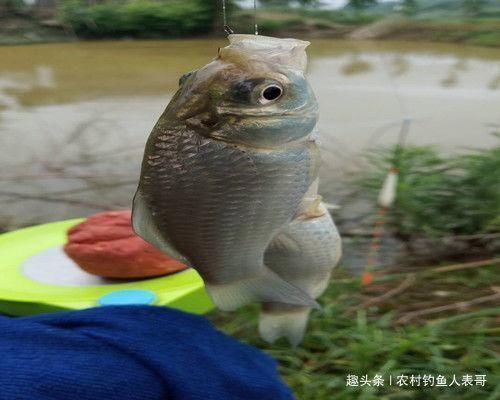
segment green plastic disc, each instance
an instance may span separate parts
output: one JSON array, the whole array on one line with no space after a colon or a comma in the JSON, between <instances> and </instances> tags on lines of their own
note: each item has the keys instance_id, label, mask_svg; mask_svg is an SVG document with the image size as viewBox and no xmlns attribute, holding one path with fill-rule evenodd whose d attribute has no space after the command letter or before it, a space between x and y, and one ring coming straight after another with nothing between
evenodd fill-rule
<instances>
[{"instance_id":1,"label":"green plastic disc","mask_svg":"<svg viewBox=\"0 0 500 400\"><path fill-rule=\"evenodd\" d=\"M62 247L67 240L66 233L68 229L82 221L82 219L74 219L26 228L0 235L0 313L11 315L26 315L63 310L75 310L98 306L110 295L112 300L116 293L129 293L128 304L151 304L168 306L195 313L205 313L214 307L205 291L203 282L195 270L189 269L167 276L144 280L130 281L107 280L90 275L79 269L62 251ZM121 301L128 303L124 296ZM134 295L137 302L133 303Z\"/></svg>"}]
</instances>

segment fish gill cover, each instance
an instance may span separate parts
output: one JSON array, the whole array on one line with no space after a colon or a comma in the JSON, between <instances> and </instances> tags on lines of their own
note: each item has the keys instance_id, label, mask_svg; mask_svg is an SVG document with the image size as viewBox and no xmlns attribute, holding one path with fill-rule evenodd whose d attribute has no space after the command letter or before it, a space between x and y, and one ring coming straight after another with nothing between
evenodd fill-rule
<instances>
[{"instance_id":1,"label":"fish gill cover","mask_svg":"<svg viewBox=\"0 0 500 400\"><path fill-rule=\"evenodd\" d=\"M221 49L219 53L219 58L235 62L241 61L258 60L281 65L289 69L294 69L304 73L307 65L307 55L305 51L310 42L294 39L286 39L250 34L232 34L228 36L230 45Z\"/></svg>"}]
</instances>

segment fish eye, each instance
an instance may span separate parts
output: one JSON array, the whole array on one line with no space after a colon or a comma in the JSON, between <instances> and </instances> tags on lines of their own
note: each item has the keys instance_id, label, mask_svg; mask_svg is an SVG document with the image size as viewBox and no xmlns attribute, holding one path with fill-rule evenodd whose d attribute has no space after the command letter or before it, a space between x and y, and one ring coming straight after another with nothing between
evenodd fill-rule
<instances>
[{"instance_id":1,"label":"fish eye","mask_svg":"<svg viewBox=\"0 0 500 400\"><path fill-rule=\"evenodd\" d=\"M273 85L269 85L262 90L260 96L259 101L261 104L265 104L276 100L281 97L283 93L283 89L279 86L276 84L271 84Z\"/></svg>"}]
</instances>

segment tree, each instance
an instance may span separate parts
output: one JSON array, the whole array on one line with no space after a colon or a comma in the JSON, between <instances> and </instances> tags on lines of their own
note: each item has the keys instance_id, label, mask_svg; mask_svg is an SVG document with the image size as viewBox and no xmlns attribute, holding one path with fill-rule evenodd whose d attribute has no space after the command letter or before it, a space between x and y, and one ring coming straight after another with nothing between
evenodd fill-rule
<instances>
[{"instance_id":1,"label":"tree","mask_svg":"<svg viewBox=\"0 0 500 400\"><path fill-rule=\"evenodd\" d=\"M269 5L274 6L288 6L290 2L289 0L260 0L259 3L265 6Z\"/></svg>"},{"instance_id":2,"label":"tree","mask_svg":"<svg viewBox=\"0 0 500 400\"><path fill-rule=\"evenodd\" d=\"M4 16L9 16L13 15L20 14L24 8L24 4L22 0L0 0L0 18Z\"/></svg>"},{"instance_id":3,"label":"tree","mask_svg":"<svg viewBox=\"0 0 500 400\"><path fill-rule=\"evenodd\" d=\"M298 3L303 6L314 6L318 4L319 2L319 0L297 0Z\"/></svg>"},{"instance_id":4,"label":"tree","mask_svg":"<svg viewBox=\"0 0 500 400\"><path fill-rule=\"evenodd\" d=\"M408 16L412 16L416 14L418 10L418 4L416 0L404 0L402 6L402 10L404 14Z\"/></svg>"},{"instance_id":5,"label":"tree","mask_svg":"<svg viewBox=\"0 0 500 400\"><path fill-rule=\"evenodd\" d=\"M377 3L377 0L349 0L348 4L357 10L361 10L366 8Z\"/></svg>"},{"instance_id":6,"label":"tree","mask_svg":"<svg viewBox=\"0 0 500 400\"><path fill-rule=\"evenodd\" d=\"M259 0L259 1L262 5L287 7L293 4L293 3L297 4L297 3L301 6L312 6L316 5L320 1L316 0Z\"/></svg>"},{"instance_id":7,"label":"tree","mask_svg":"<svg viewBox=\"0 0 500 400\"><path fill-rule=\"evenodd\" d=\"M58 13L57 4L57 0L36 0L33 5L32 11L37 18L42 19L55 19Z\"/></svg>"},{"instance_id":8,"label":"tree","mask_svg":"<svg viewBox=\"0 0 500 400\"><path fill-rule=\"evenodd\" d=\"M466 16L471 17L473 17L479 15L483 9L484 5L486 4L486 0L464 0L463 3L463 8Z\"/></svg>"}]
</instances>

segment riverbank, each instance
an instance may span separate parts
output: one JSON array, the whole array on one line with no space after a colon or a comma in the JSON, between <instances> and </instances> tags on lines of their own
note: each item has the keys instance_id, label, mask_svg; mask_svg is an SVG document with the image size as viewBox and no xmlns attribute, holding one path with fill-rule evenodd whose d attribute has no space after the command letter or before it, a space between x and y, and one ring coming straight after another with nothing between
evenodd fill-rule
<instances>
[{"instance_id":1,"label":"riverbank","mask_svg":"<svg viewBox=\"0 0 500 400\"><path fill-rule=\"evenodd\" d=\"M0 45L15 45L58 42L75 41L79 39L76 36L66 29L56 20L49 20L41 21L25 16L12 16L10 17L0 17Z\"/></svg>"},{"instance_id":2,"label":"riverbank","mask_svg":"<svg viewBox=\"0 0 500 400\"><path fill-rule=\"evenodd\" d=\"M385 17L366 14L354 17L339 13L329 12L321 14L314 12L294 12L266 11L259 14L259 24L261 33L283 37L290 36L308 38L326 38L360 40L384 40L456 43L481 46L500 47L500 19L475 19L463 20L455 19L451 20L439 19L413 19L396 14ZM251 25L252 15L243 12L236 20L237 31Z\"/></svg>"},{"instance_id":3,"label":"riverbank","mask_svg":"<svg viewBox=\"0 0 500 400\"><path fill-rule=\"evenodd\" d=\"M399 16L394 16L381 19L367 16L356 19L339 18L333 14L327 14L323 16L304 14L297 12L264 11L259 14L259 29L261 34L282 37L299 37L305 39L312 39L323 38L357 40L391 40L417 42L432 42L453 43L500 48L500 20L495 19L462 21L458 20L416 20ZM0 19L0 45L11 45L86 40L76 35L72 28L54 19L39 21L32 18L19 16ZM243 12L234 16L231 26L236 33L249 33L249 27L253 25L253 16L247 12ZM220 35L204 33L196 37L209 37ZM165 37L154 33L153 38ZM149 38L146 32L140 38ZM131 39L135 38L126 35L122 38Z\"/></svg>"}]
</instances>

